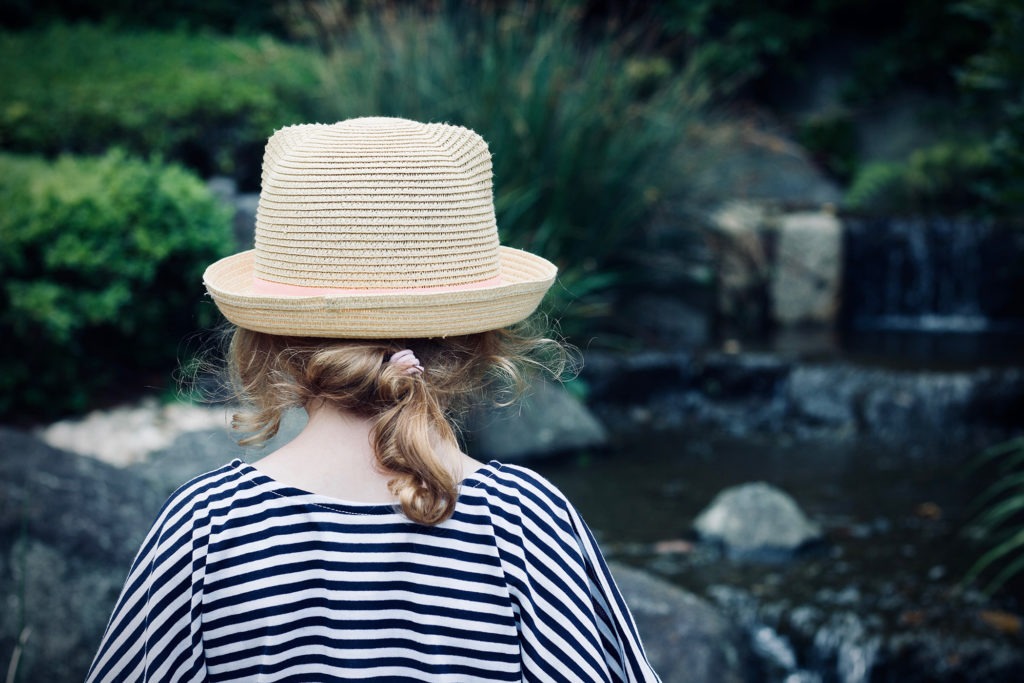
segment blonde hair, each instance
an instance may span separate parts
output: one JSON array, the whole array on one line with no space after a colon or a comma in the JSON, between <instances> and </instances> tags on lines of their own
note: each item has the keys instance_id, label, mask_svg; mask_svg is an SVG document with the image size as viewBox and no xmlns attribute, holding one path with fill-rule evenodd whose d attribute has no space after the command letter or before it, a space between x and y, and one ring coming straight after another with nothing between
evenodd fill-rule
<instances>
[{"instance_id":1,"label":"blonde hair","mask_svg":"<svg viewBox=\"0 0 1024 683\"><path fill-rule=\"evenodd\" d=\"M305 407L317 401L372 420L371 443L380 469L393 476L388 485L409 520L428 525L438 524L451 516L456 502L458 482L435 454L438 441L457 446L457 417L488 389L499 389L508 403L523 390L527 368L543 369L559 377L573 358L561 343L529 333L524 325L459 337L379 341L284 337L235 328L228 351L229 371L238 397L246 407L233 416L232 427L251 434L238 440L241 445L262 445L278 432L284 413L290 408ZM404 348L412 349L425 368L422 374L407 374L404 368L387 363L391 355Z\"/></svg>"}]
</instances>

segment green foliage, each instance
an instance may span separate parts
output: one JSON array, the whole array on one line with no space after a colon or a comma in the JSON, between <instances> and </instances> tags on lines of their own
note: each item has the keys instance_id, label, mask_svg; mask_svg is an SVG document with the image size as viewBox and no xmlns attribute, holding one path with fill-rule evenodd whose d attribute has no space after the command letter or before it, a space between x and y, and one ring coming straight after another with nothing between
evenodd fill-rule
<instances>
[{"instance_id":1,"label":"green foliage","mask_svg":"<svg viewBox=\"0 0 1024 683\"><path fill-rule=\"evenodd\" d=\"M978 21L968 21L956 10L960 0L904 0L896 4L885 0L853 0L835 14L830 26L823 27L822 35L832 37L835 28L854 25L853 33L858 39L851 76L845 87L845 98L848 104L864 104L881 101L906 88L933 93L954 93L956 80L952 65L960 63L987 41L986 31Z\"/></svg>"},{"instance_id":2,"label":"green foliage","mask_svg":"<svg viewBox=\"0 0 1024 683\"><path fill-rule=\"evenodd\" d=\"M156 153L189 166L204 174L221 173L233 175L249 187L257 186L264 142L276 127L316 118L313 97L319 83L319 57L313 53L267 39L231 39L212 36L146 32L120 33L101 27L56 25L40 32L0 33L0 62L5 65L0 85L0 148L17 152L52 155L68 152L94 154L116 146L141 155Z\"/></svg>"},{"instance_id":3,"label":"green foliage","mask_svg":"<svg viewBox=\"0 0 1024 683\"><path fill-rule=\"evenodd\" d=\"M966 585L981 580L983 575L988 577L982 589L987 594L992 594L1016 576L1024 573L1024 437L1019 437L990 448L982 453L975 465L980 468L995 468L992 482L974 503L974 509L979 511L972 521L969 529L972 536L980 538L988 548L974 563L963 580Z\"/></svg>"},{"instance_id":4,"label":"green foliage","mask_svg":"<svg viewBox=\"0 0 1024 683\"><path fill-rule=\"evenodd\" d=\"M811 118L803 123L799 132L799 140L827 171L842 181L849 181L856 170L858 161L858 147L857 132L852 118L846 113L837 113L830 115L821 115Z\"/></svg>"},{"instance_id":5,"label":"green foliage","mask_svg":"<svg viewBox=\"0 0 1024 683\"><path fill-rule=\"evenodd\" d=\"M682 39L686 47L686 57L694 70L713 83L718 94L727 94L761 76L774 65L787 62L825 26L832 6L843 1L839 0L809 4L798 0L777 0L768 3L757 0L671 0L660 7L665 33Z\"/></svg>"},{"instance_id":6,"label":"green foliage","mask_svg":"<svg viewBox=\"0 0 1024 683\"><path fill-rule=\"evenodd\" d=\"M62 158L55 162L0 154L0 244L0 330L6 350L0 357L0 415L51 416L84 408L125 377L137 378L146 371L167 372L175 364L178 345L184 335L213 321L212 305L199 306L204 266L231 250L230 217L195 176L180 168L136 160L116 151L99 158Z\"/></svg>"},{"instance_id":7,"label":"green foliage","mask_svg":"<svg viewBox=\"0 0 1024 683\"><path fill-rule=\"evenodd\" d=\"M955 135L912 153L904 163L871 163L858 171L846 197L849 208L867 213L918 210L1018 215L1024 202L1024 3L995 0L969 0L940 3L945 21L960 25L960 30L985 39L966 41L966 33L954 42L955 28L948 29L946 45L957 44L959 53L973 46L974 52L956 61L963 66L955 70L938 57L950 57L935 45L923 39L921 54L928 54L957 78L960 108L947 114L948 124L958 127ZM939 22L934 12L921 9L920 20L926 24Z\"/></svg>"},{"instance_id":8,"label":"green foliage","mask_svg":"<svg viewBox=\"0 0 1024 683\"><path fill-rule=\"evenodd\" d=\"M717 92L727 95L746 85L776 86L804 76L809 56L850 58L850 78L844 88L848 104L867 102L906 86L951 91L955 84L949 64L960 62L987 39L977 22L965 21L952 11L960 0L905 0L897 4L886 0L712 0L672 0L662 3L650 3L663 49L673 50L694 63L692 67L714 83Z\"/></svg>"},{"instance_id":9,"label":"green foliage","mask_svg":"<svg viewBox=\"0 0 1024 683\"><path fill-rule=\"evenodd\" d=\"M1024 3L999 0L965 0L957 5L958 11L964 16L984 26L986 36L981 48L967 60L958 74L959 83L974 105L972 113L987 123L990 133L987 142L995 172L993 190L986 199L994 207L1019 212L1024 203Z\"/></svg>"},{"instance_id":10,"label":"green foliage","mask_svg":"<svg viewBox=\"0 0 1024 683\"><path fill-rule=\"evenodd\" d=\"M990 148L984 143L941 142L932 146L914 151L905 162L872 162L860 168L845 197L845 205L851 210L863 213L903 213L912 211L966 213L977 210L992 193L995 172Z\"/></svg>"},{"instance_id":11,"label":"green foliage","mask_svg":"<svg viewBox=\"0 0 1024 683\"><path fill-rule=\"evenodd\" d=\"M625 266L631 254L650 243L646 229L657 211L688 192L687 177L680 169L686 153L682 143L705 93L684 74L675 73L665 61L624 58L622 44L606 40L586 45L577 34L575 22L564 13L507 11L481 15L469 12L363 14L353 20L351 31L338 41L331 56L334 119L362 115L390 115L428 121L446 121L476 129L489 142L495 165L496 209L503 242L547 256L560 266L559 282L553 290L553 308L557 316L574 300L563 320L565 334L580 333L579 319L606 314L612 305L612 290L629 277Z\"/></svg>"}]
</instances>

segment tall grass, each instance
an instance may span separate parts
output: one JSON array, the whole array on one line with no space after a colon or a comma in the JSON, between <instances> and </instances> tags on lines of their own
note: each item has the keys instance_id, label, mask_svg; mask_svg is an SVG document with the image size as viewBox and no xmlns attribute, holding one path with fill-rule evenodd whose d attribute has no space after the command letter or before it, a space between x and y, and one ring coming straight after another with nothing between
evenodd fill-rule
<instances>
[{"instance_id":1,"label":"tall grass","mask_svg":"<svg viewBox=\"0 0 1024 683\"><path fill-rule=\"evenodd\" d=\"M505 243L545 255L559 265L561 275L550 306L562 314L570 302L565 331L571 333L591 324L587 319L610 312L615 289L630 277L630 258L653 245L649 227L657 213L687 196L686 150L682 144L691 123L699 116L707 93L698 82L659 59L630 56L624 41L609 38L583 39L571 14L514 7L497 13L451 10L431 13L391 9L372 15L365 13L345 19L346 32L334 35L330 50L327 101L334 117L384 115L465 125L484 135L494 155L497 219ZM320 26L320 35L331 35L331 26ZM324 22L322 14L310 20Z\"/></svg>"}]
</instances>

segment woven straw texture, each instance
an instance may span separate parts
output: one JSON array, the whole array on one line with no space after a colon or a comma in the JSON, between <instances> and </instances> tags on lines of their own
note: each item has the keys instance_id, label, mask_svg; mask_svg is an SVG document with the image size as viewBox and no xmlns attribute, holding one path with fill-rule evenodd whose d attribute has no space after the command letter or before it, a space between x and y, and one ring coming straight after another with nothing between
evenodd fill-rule
<instances>
[{"instance_id":1,"label":"woven straw texture","mask_svg":"<svg viewBox=\"0 0 1024 683\"><path fill-rule=\"evenodd\" d=\"M556 267L538 256L499 245L494 211L490 152L481 137L469 129L443 124L423 124L402 119L362 118L339 123L292 126L276 132L266 145L254 249L221 260L208 268L203 279L220 310L233 323L253 330L288 335L359 338L448 336L493 329L517 322L532 313L553 281Z\"/></svg>"}]
</instances>

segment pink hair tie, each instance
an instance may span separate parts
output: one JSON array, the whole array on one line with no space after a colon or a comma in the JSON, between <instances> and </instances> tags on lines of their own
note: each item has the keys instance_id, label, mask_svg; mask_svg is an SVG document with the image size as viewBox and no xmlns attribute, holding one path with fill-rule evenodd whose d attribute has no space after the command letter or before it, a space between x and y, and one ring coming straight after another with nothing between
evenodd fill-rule
<instances>
[{"instance_id":1,"label":"pink hair tie","mask_svg":"<svg viewBox=\"0 0 1024 683\"><path fill-rule=\"evenodd\" d=\"M405 374L412 375L419 375L425 370L412 351L408 349L404 349L392 355L388 362L399 367L404 369Z\"/></svg>"}]
</instances>

